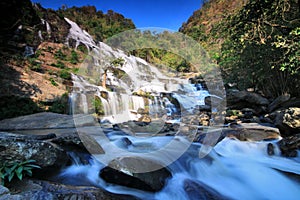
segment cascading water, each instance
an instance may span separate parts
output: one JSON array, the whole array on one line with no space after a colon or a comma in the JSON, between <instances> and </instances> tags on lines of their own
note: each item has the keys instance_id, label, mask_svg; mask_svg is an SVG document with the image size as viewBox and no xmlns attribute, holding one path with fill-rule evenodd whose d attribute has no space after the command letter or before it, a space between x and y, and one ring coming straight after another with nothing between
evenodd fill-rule
<instances>
[{"instance_id":1,"label":"cascading water","mask_svg":"<svg viewBox=\"0 0 300 200\"><path fill-rule=\"evenodd\" d=\"M289 199L298 199L300 192L300 182L286 175L286 173L294 174L295 178L300 174L300 168L299 157L295 159L284 158L278 155L270 156L267 153L267 142L243 142L227 138L215 146L214 150L209 153L205 158L200 159L197 154L200 144L193 143L188 150L177 160L167 167L172 173L172 178L168 180L165 186L161 191L153 193L107 183L98 175L100 170L106 166L95 160L90 160L90 164L85 165L81 164L73 165L65 169L60 175L60 179L70 180L74 183L80 184L78 177L85 179L85 183L97 186L111 192L119 194L127 194L135 196L142 199L155 199L159 200L170 199L186 200L193 199L202 199L205 195L201 196L201 192L193 191L187 188L199 185L204 185L215 192L216 196L221 195L218 199L270 199L274 200ZM148 144L148 151L159 149L169 142L170 137L156 137L144 139L121 135L109 134L110 141L120 148L141 153L146 153L139 148L139 144ZM124 146L120 141L125 137L132 142L129 146Z\"/></svg>"},{"instance_id":2,"label":"cascading water","mask_svg":"<svg viewBox=\"0 0 300 200\"><path fill-rule=\"evenodd\" d=\"M292 159L281 157L279 149L275 149L276 154L272 156L267 155L267 146L270 142L242 142L237 140L226 138L219 142L206 157L200 158L199 152L203 145L190 141L184 136L151 135L151 137L138 137L123 130L107 129L101 129L105 134L95 138L99 145L106 148L104 153L90 159L89 164L82 164L77 161L72 165L64 169L58 177L62 182L79 185L83 184L96 186L116 194L129 194L141 199L154 200L176 199L180 200L199 199L279 199L298 199L300 195L300 157ZM179 115L179 110L190 113L199 105L204 105L206 96L212 96L198 84L189 84L187 80L181 80L173 77L171 79L143 60L132 56L128 56L120 50L115 50L103 43L96 44L87 33L83 31L73 22L67 20L72 27L68 37L73 39L95 49L93 64L87 67L100 66L107 66L113 59L122 58L125 62L123 66L115 66L115 69L122 70L126 74L121 78L117 79L111 71L108 75L107 85L114 89L125 88L129 93L116 91L92 84L85 80L83 76L73 75L73 91L69 98L72 103L72 113L90 113L93 106L93 101L96 97L100 99L104 110L103 121L107 120L113 123L121 123L138 120L140 111L148 113L154 123L165 116ZM162 163L173 175L167 180L162 190L155 192L150 192L109 183L99 176L99 172L107 165L99 161L98 158L111 159L119 156L124 157L133 155L132 154ZM153 153L165 148L167 145L169 149L163 155ZM139 90L146 92L144 96L132 95ZM169 163L169 158L178 154L179 158ZM94 127L87 132L97 133L98 129ZM172 103L171 98L177 100L180 107ZM101 77L100 71L94 79ZM138 127L134 127L133 131L138 132ZM182 152L181 146L188 147ZM277 141L272 141L275 147Z\"/></svg>"}]
</instances>

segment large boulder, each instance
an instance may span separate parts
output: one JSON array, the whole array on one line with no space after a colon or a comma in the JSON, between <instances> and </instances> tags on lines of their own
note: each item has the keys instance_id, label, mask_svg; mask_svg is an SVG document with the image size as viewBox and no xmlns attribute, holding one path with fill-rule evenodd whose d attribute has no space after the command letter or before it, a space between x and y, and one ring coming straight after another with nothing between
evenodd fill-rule
<instances>
[{"instance_id":1,"label":"large boulder","mask_svg":"<svg viewBox=\"0 0 300 200\"><path fill-rule=\"evenodd\" d=\"M157 191L161 190L164 186L167 179L171 177L171 173L162 165L156 162L142 158L136 157L121 157L111 161L107 167L103 168L100 172L100 177L106 181L112 183L129 187L147 191Z\"/></svg>"},{"instance_id":2,"label":"large boulder","mask_svg":"<svg viewBox=\"0 0 300 200\"><path fill-rule=\"evenodd\" d=\"M0 121L0 130L4 130L8 131L15 130L20 130L47 129L52 129L71 128L83 126L90 126L97 125L96 119L89 115L69 115L47 112L41 112L43 113L38 113L30 115L23 116L10 119L5 119Z\"/></svg>"},{"instance_id":3,"label":"large boulder","mask_svg":"<svg viewBox=\"0 0 300 200\"><path fill-rule=\"evenodd\" d=\"M273 127L256 123L243 123L239 124L233 124L229 127L215 128L208 129L208 131L199 131L197 137L195 137L195 141L198 142L203 143L204 141L209 142L204 138L209 134L211 138L215 140L217 138L211 137L213 136L217 137L218 141L220 141L225 138L223 137L228 137L235 138L242 141L261 141L279 139L281 138L280 133L278 128Z\"/></svg>"},{"instance_id":4,"label":"large boulder","mask_svg":"<svg viewBox=\"0 0 300 200\"><path fill-rule=\"evenodd\" d=\"M277 109L281 107L282 105L283 104L289 100L290 99L290 95L288 94L284 94L286 95L282 95L278 97L273 101L269 104L268 109L269 112L272 112Z\"/></svg>"},{"instance_id":5,"label":"large boulder","mask_svg":"<svg viewBox=\"0 0 300 200\"><path fill-rule=\"evenodd\" d=\"M259 94L251 92L246 91L230 90L228 90L226 96L228 109L238 109L240 110L244 108L251 108L255 109L257 113L263 113L267 111L267 107L269 104L269 100Z\"/></svg>"},{"instance_id":6,"label":"large boulder","mask_svg":"<svg viewBox=\"0 0 300 200\"><path fill-rule=\"evenodd\" d=\"M202 183L197 182L197 183L191 180L188 180L188 179L184 181L184 189L187 194L187 195L189 198L190 199L201 199L218 200L229 200L230 198L224 196L212 188Z\"/></svg>"},{"instance_id":7,"label":"large boulder","mask_svg":"<svg viewBox=\"0 0 300 200\"><path fill-rule=\"evenodd\" d=\"M274 119L274 124L278 127L282 134L286 136L295 134L300 132L300 108L298 107L289 107L291 108L280 110L282 111L277 111L271 114L271 115Z\"/></svg>"},{"instance_id":8,"label":"large boulder","mask_svg":"<svg viewBox=\"0 0 300 200\"><path fill-rule=\"evenodd\" d=\"M36 164L43 168L58 167L63 166L68 161L68 157L65 151L54 144L50 142L41 140L37 140L37 137L31 136L24 136L16 134L10 133L0 132L0 163L9 162L20 162L28 160L36 160L35 165Z\"/></svg>"},{"instance_id":9,"label":"large boulder","mask_svg":"<svg viewBox=\"0 0 300 200\"><path fill-rule=\"evenodd\" d=\"M288 157L296 157L298 154L298 152L297 152L300 148L300 134L294 134L296 135L286 137L279 141L278 143L279 149L280 147L281 153L282 155Z\"/></svg>"}]
</instances>

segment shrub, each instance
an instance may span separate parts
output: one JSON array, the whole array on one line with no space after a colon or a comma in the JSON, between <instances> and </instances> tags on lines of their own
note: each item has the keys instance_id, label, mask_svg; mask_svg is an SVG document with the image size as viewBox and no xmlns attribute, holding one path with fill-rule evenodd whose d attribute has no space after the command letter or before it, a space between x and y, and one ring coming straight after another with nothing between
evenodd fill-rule
<instances>
[{"instance_id":1,"label":"shrub","mask_svg":"<svg viewBox=\"0 0 300 200\"><path fill-rule=\"evenodd\" d=\"M71 73L64 69L60 71L59 76L63 79L67 80L71 80Z\"/></svg>"},{"instance_id":2,"label":"shrub","mask_svg":"<svg viewBox=\"0 0 300 200\"><path fill-rule=\"evenodd\" d=\"M78 53L77 55L76 51L72 50L71 53L70 63L73 64L77 64L79 62Z\"/></svg>"},{"instance_id":3,"label":"shrub","mask_svg":"<svg viewBox=\"0 0 300 200\"><path fill-rule=\"evenodd\" d=\"M50 65L58 68L63 69L66 67L64 63L62 61L58 60L57 63L53 63Z\"/></svg>"},{"instance_id":4,"label":"shrub","mask_svg":"<svg viewBox=\"0 0 300 200\"><path fill-rule=\"evenodd\" d=\"M54 55L54 56L56 59L65 60L66 59L66 55L60 50L62 49L60 49L56 51Z\"/></svg>"},{"instance_id":5,"label":"shrub","mask_svg":"<svg viewBox=\"0 0 300 200\"><path fill-rule=\"evenodd\" d=\"M49 79L52 85L54 86L58 86L58 85L54 79L52 78Z\"/></svg>"}]
</instances>

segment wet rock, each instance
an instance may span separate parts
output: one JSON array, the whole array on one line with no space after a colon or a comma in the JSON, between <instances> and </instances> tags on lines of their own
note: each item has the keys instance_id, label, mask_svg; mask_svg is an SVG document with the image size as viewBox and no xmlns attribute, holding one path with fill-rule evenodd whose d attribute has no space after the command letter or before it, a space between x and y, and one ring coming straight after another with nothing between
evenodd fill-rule
<instances>
[{"instance_id":1,"label":"wet rock","mask_svg":"<svg viewBox=\"0 0 300 200\"><path fill-rule=\"evenodd\" d=\"M267 151L268 155L271 155L269 156L274 155L274 145L272 143L268 143L267 147Z\"/></svg>"},{"instance_id":2,"label":"wet rock","mask_svg":"<svg viewBox=\"0 0 300 200\"><path fill-rule=\"evenodd\" d=\"M22 199L20 195L12 195L9 190L9 189L1 185L0 186L0 200L20 200Z\"/></svg>"},{"instance_id":3,"label":"wet rock","mask_svg":"<svg viewBox=\"0 0 300 200\"><path fill-rule=\"evenodd\" d=\"M231 198L226 197L218 192L212 188L202 183L197 182L197 183L191 180L185 180L184 183L184 189L186 192L190 200L198 200L202 199L217 200L228 200Z\"/></svg>"},{"instance_id":4,"label":"wet rock","mask_svg":"<svg viewBox=\"0 0 300 200\"><path fill-rule=\"evenodd\" d=\"M282 155L288 157L296 157L298 153L297 152L300 148L300 134L294 134L296 135L286 137L279 141L278 144Z\"/></svg>"},{"instance_id":5,"label":"wet rock","mask_svg":"<svg viewBox=\"0 0 300 200\"><path fill-rule=\"evenodd\" d=\"M0 162L13 162L20 161L20 162L31 159L35 160L37 165L44 168L49 167L54 167L63 166L67 162L68 158L65 151L52 143L47 141L43 141L31 139L25 136L23 137L17 134L1 132L0 137Z\"/></svg>"},{"instance_id":6,"label":"wet rock","mask_svg":"<svg viewBox=\"0 0 300 200\"><path fill-rule=\"evenodd\" d=\"M164 187L166 179L171 178L171 173L162 165L153 161L142 158L136 157L122 157L114 160L109 163L108 167L103 168L100 172L100 177L106 181L112 183L129 187L147 191L159 191Z\"/></svg>"}]
</instances>

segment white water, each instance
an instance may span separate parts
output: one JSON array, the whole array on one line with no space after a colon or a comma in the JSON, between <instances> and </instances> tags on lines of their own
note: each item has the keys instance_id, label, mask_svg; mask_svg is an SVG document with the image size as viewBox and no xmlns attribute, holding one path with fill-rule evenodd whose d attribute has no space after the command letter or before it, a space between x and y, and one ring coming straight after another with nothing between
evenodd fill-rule
<instances>
[{"instance_id":1,"label":"white water","mask_svg":"<svg viewBox=\"0 0 300 200\"><path fill-rule=\"evenodd\" d=\"M185 191L183 185L186 180L191 180L208 186L229 199L241 199L245 200L260 199L280 200L285 199L298 199L300 194L300 184L287 176L283 172L289 172L300 175L300 163L293 159L284 158L279 156L267 156L267 142L243 142L227 138L216 145L213 151L204 158L201 159L197 156L200 145L195 143L188 149L186 153L167 168L172 172L172 177L161 191L154 193L147 192L121 186L105 183L98 175L99 171L105 166L101 163L93 161L90 165L73 165L65 170L61 175L75 180L79 175L92 184L114 193L133 195L143 199L155 199L159 200L172 199L184 200L185 199L197 199L197 196L192 198L190 193L188 197L188 191ZM127 146L120 140L125 137L118 134L111 133L108 137L112 143L120 148L135 152L145 153L145 149L139 149L140 145L148 147L148 151L153 151L165 146L170 141L171 137L135 138L131 136L125 136L133 143Z\"/></svg>"}]
</instances>

